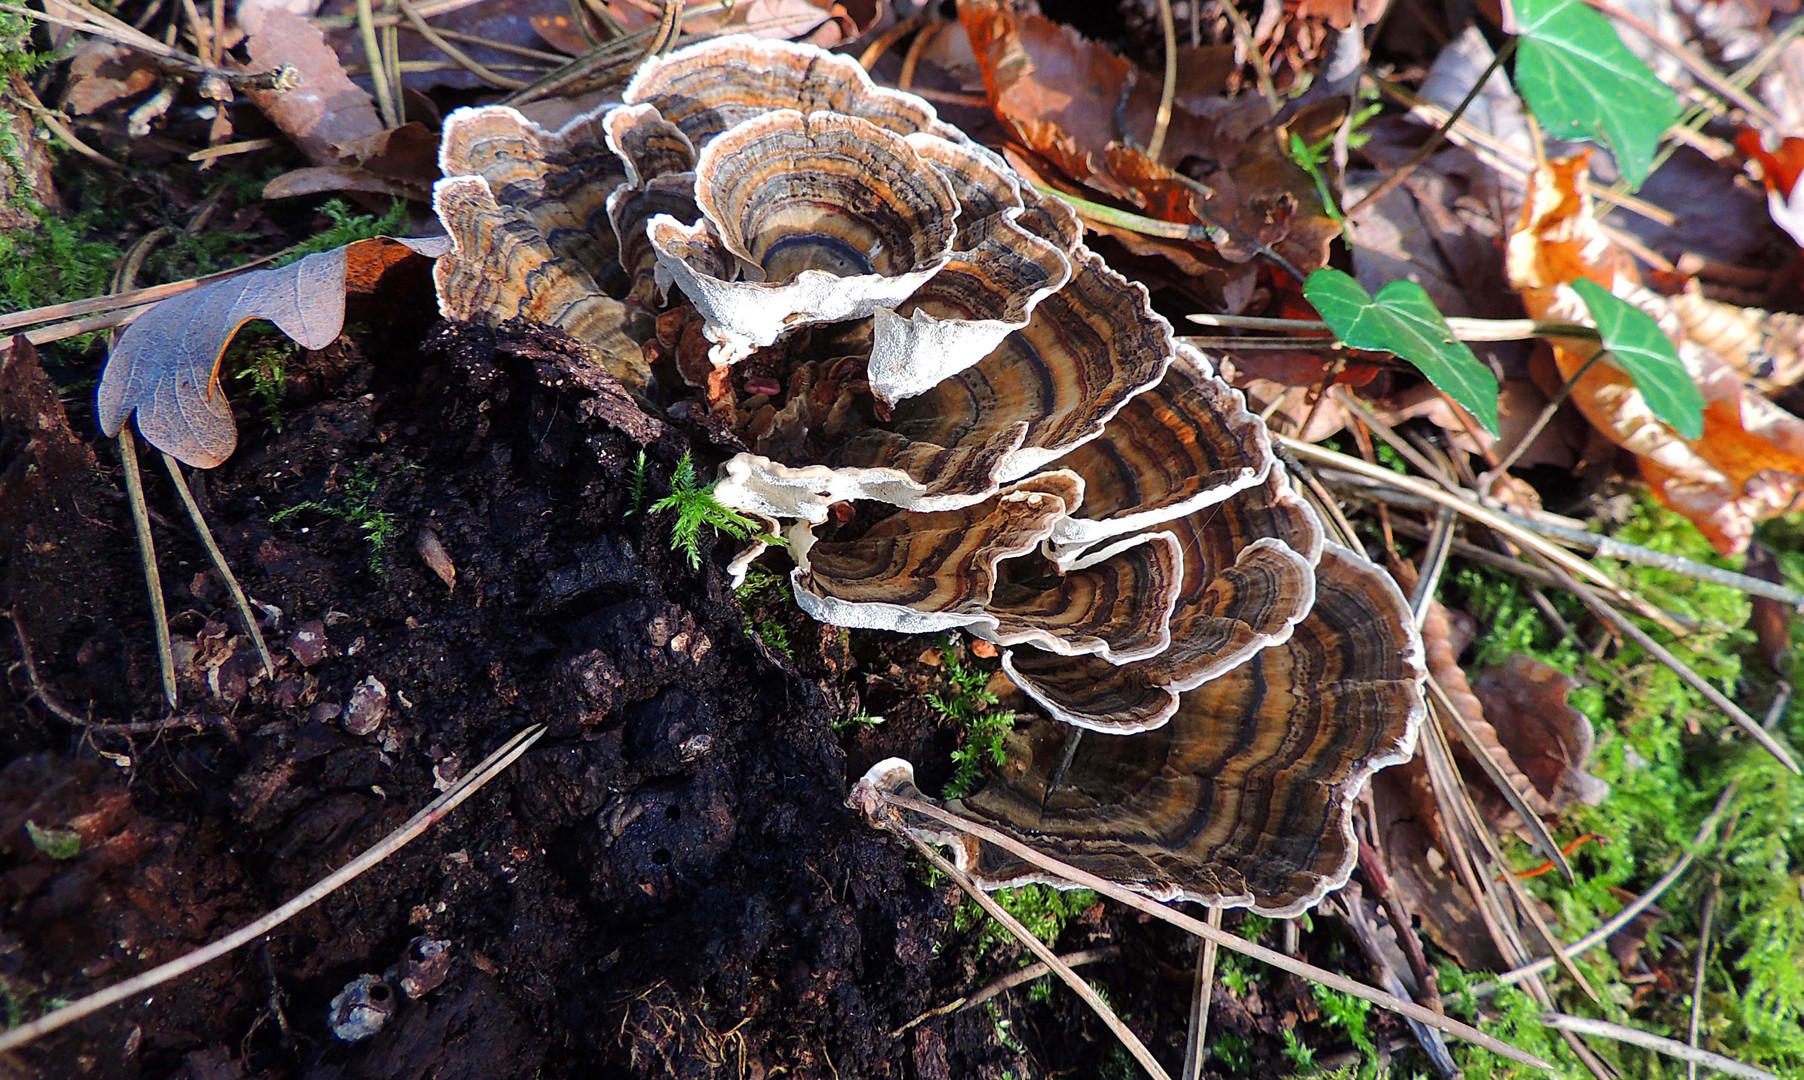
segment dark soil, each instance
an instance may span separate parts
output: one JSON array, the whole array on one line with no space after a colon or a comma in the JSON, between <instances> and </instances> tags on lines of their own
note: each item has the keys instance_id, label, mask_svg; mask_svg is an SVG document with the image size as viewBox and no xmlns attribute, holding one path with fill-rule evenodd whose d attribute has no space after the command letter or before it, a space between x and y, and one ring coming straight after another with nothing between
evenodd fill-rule
<instances>
[{"instance_id":1,"label":"dark soil","mask_svg":"<svg viewBox=\"0 0 1804 1080\"><path fill-rule=\"evenodd\" d=\"M634 509L630 474L642 448L654 498L693 434L641 413L564 339L385 318L378 330L294 360L281 431L243 416L240 450L221 469L193 476L217 539L267 621L278 674L268 680L159 465L144 459L186 722L156 732L161 685L115 449L91 439L87 405L71 394L74 429L28 347L0 367L0 599L35 654L39 690L88 725L57 718L35 691L12 627L0 627L7 723L0 731L0 988L16 1022L185 953L265 913L379 840L513 734L537 722L549 731L518 763L424 836L260 943L46 1038L0 1064L3 1077L426 1078L1094 1075L1120 1053L1069 993L1032 1005L1023 989L984 1008L903 1026L1021 962L1007 950L984 957L950 928L956 894L844 806L848 779L891 752L941 764L956 738L920 700L933 679L918 639L849 638L776 604L791 656L750 633L723 570L729 551L708 551L699 572L668 545L668 521ZM1088 968L1164 1057L1181 1053L1190 963L1173 935L1097 908L1066 930L1060 948L1120 944L1121 959ZM375 1036L350 1044L331 1034L328 1003L358 975L389 973L391 1020ZM303 501L343 508L361 492L387 517L387 542L373 552L367 526L312 509L270 520ZM444 982L409 999L398 987L429 942L450 943ZM59 862L31 842L24 823L78 831L81 854ZM416 550L430 532L456 566L450 588ZM863 707L891 718L879 728L836 736L831 724ZM1254 1035L1295 1011L1224 1019Z\"/></svg>"}]
</instances>

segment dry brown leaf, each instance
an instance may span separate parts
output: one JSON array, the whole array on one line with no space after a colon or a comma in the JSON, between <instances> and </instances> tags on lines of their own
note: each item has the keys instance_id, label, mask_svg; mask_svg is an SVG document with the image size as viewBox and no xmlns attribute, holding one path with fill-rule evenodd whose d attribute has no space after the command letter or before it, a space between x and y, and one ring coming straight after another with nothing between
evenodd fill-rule
<instances>
[{"instance_id":1,"label":"dry brown leaf","mask_svg":"<svg viewBox=\"0 0 1804 1080\"><path fill-rule=\"evenodd\" d=\"M1543 661L1524 655L1514 655L1501 667L1481 670L1471 678L1471 688L1501 747L1555 815L1575 802L1596 806L1609 792L1609 784L1584 771L1596 741L1590 720L1567 702L1576 682Z\"/></svg>"},{"instance_id":2,"label":"dry brown leaf","mask_svg":"<svg viewBox=\"0 0 1804 1080\"><path fill-rule=\"evenodd\" d=\"M378 177L359 167L337 165L303 167L283 174L271 180L264 186L262 197L268 201L331 192L355 191L401 198L426 199L430 197L429 189L422 189Z\"/></svg>"},{"instance_id":3,"label":"dry brown leaf","mask_svg":"<svg viewBox=\"0 0 1804 1080\"><path fill-rule=\"evenodd\" d=\"M134 414L144 440L193 467L212 468L227 459L235 448L237 433L230 405L217 379L220 359L238 329L251 320L266 319L304 348L321 349L335 340L344 325L346 294L374 292L392 269L419 256L436 256L445 246L442 240L412 241L377 238L305 257L287 266L245 273L166 299L144 312L125 330L109 356L98 391L98 418L105 435L114 437Z\"/></svg>"},{"instance_id":4,"label":"dry brown leaf","mask_svg":"<svg viewBox=\"0 0 1804 1080\"><path fill-rule=\"evenodd\" d=\"M1694 280L1680 293L1668 298L1673 310L1689 338L1722 357L1765 393L1772 394L1804 381L1804 315L1737 306L1706 298Z\"/></svg>"},{"instance_id":5,"label":"dry brown leaf","mask_svg":"<svg viewBox=\"0 0 1804 1080\"><path fill-rule=\"evenodd\" d=\"M1524 773L1503 743L1458 661L1450 612L1439 601L1431 599L1421 629L1426 662L1432 679L1440 686L1504 777L1519 794L1532 812L1545 817L1550 807L1542 794ZM1472 793L1490 820L1501 825L1513 817L1508 805L1482 774L1469 777ZM1416 574L1406 565L1392 572L1406 589L1414 587ZM1467 757L1471 752L1462 740L1452 740L1456 757Z\"/></svg>"},{"instance_id":6,"label":"dry brown leaf","mask_svg":"<svg viewBox=\"0 0 1804 1080\"><path fill-rule=\"evenodd\" d=\"M966 0L959 5L960 18L982 70L987 98L1000 124L1028 158L1023 165L1058 185L1083 189L1149 217L1182 225L1231 225L1230 239L1215 247L1105 228L1138 254L1163 254L1187 272L1224 279L1252 274L1246 264L1257 254L1248 237L1269 245L1306 273L1324 264L1328 245L1339 230L1324 212L1311 178L1288 157L1286 130L1273 126L1270 106L1256 96L1237 99L1200 93L1221 84L1219 55L1195 52L1199 67L1175 105L1162 161L1154 161L1140 148L1152 137L1161 83L1109 49L1041 16L1017 14L1001 0Z\"/></svg>"},{"instance_id":7,"label":"dry brown leaf","mask_svg":"<svg viewBox=\"0 0 1804 1080\"><path fill-rule=\"evenodd\" d=\"M1784 675L1785 658L1790 655L1792 644L1791 625L1795 612L1790 606L1778 600L1761 596L1751 596L1750 627L1755 631L1761 655L1775 672ZM1743 570L1749 576L1776 584L1784 584L1784 578L1775 553L1756 540L1749 548Z\"/></svg>"},{"instance_id":8,"label":"dry brown leaf","mask_svg":"<svg viewBox=\"0 0 1804 1080\"><path fill-rule=\"evenodd\" d=\"M1745 551L1755 523L1804 506L1804 422L1766 399L1737 365L1688 337L1670 302L1640 286L1626 256L1603 236L1581 183L1588 172L1585 156L1551 162L1533 173L1521 224L1510 239L1507 258L1510 276L1532 317L1558 321L1587 321L1586 308L1568 283L1583 277L1594 281L1653 316L1678 346L1679 357L1706 400L1702 437L1687 441L1657 419L1625 372L1607 363L1594 364L1577 381L1571 398L1594 427L1637 456L1643 475L1659 500L1691 519L1722 553ZM1564 378L1573 379L1600 347L1595 341L1553 340L1555 361Z\"/></svg>"},{"instance_id":9,"label":"dry brown leaf","mask_svg":"<svg viewBox=\"0 0 1804 1080\"><path fill-rule=\"evenodd\" d=\"M337 165L352 147L384 130L371 96L351 81L321 30L304 17L260 3L247 2L240 6L239 19L248 36L245 45L250 58L249 69L261 71L291 64L300 75L300 86L289 91L247 91L258 108L316 164Z\"/></svg>"},{"instance_id":10,"label":"dry brown leaf","mask_svg":"<svg viewBox=\"0 0 1804 1080\"><path fill-rule=\"evenodd\" d=\"M147 90L158 81L155 65L143 54L98 38L83 40L71 60L67 86L62 99L63 107L75 115L87 115L111 103Z\"/></svg>"},{"instance_id":11,"label":"dry brown leaf","mask_svg":"<svg viewBox=\"0 0 1804 1080\"><path fill-rule=\"evenodd\" d=\"M1371 785L1376 817L1374 824L1380 838L1387 875L1434 944L1455 958L1467 970L1501 970L1505 965L1474 900L1462 883L1436 837L1440 825L1425 766L1419 757L1406 764L1376 774Z\"/></svg>"}]
</instances>

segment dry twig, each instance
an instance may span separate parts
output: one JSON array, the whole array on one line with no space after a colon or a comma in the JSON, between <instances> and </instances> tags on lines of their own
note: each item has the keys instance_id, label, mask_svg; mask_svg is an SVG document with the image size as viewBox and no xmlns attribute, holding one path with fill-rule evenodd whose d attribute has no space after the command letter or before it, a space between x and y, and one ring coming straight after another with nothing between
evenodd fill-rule
<instances>
[{"instance_id":1,"label":"dry twig","mask_svg":"<svg viewBox=\"0 0 1804 1080\"><path fill-rule=\"evenodd\" d=\"M545 733L545 727L536 724L520 732L394 832L337 871L323 879L268 914L200 949L57 1009L37 1019L0 1034L0 1052L15 1049L100 1010L176 979L261 937L357 878L429 829L515 761Z\"/></svg>"}]
</instances>

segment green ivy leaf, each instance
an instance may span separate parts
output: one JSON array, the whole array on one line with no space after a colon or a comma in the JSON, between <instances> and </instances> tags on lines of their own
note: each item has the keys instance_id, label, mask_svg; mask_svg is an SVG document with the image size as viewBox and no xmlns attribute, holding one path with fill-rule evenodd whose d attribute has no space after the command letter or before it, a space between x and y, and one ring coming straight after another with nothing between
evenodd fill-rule
<instances>
[{"instance_id":1,"label":"green ivy leaf","mask_svg":"<svg viewBox=\"0 0 1804 1080\"><path fill-rule=\"evenodd\" d=\"M1515 69L1516 85L1536 118L1554 137L1608 144L1624 179L1636 189L1646 180L1661 135L1680 115L1676 94L1624 45L1606 18L1581 0L1514 0L1519 41Z\"/></svg>"},{"instance_id":2,"label":"green ivy leaf","mask_svg":"<svg viewBox=\"0 0 1804 1080\"><path fill-rule=\"evenodd\" d=\"M1392 281L1381 288L1374 299L1353 277L1329 267L1311 272L1304 286L1305 295L1340 341L1349 347L1393 353L1416 366L1428 379L1476 417L1494 436L1498 431L1498 383L1492 372L1456 337L1421 285L1406 281Z\"/></svg>"},{"instance_id":3,"label":"green ivy leaf","mask_svg":"<svg viewBox=\"0 0 1804 1080\"><path fill-rule=\"evenodd\" d=\"M1702 436L1704 398L1679 359L1674 344L1652 317L1591 280L1580 278L1572 286L1585 303L1613 360L1627 372L1654 414L1688 440Z\"/></svg>"}]
</instances>

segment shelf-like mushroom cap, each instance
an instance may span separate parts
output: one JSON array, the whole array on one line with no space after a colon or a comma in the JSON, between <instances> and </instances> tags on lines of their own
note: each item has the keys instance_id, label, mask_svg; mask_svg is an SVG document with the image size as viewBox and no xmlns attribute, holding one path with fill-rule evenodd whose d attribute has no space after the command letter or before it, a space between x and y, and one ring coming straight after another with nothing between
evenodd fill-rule
<instances>
[{"instance_id":1,"label":"shelf-like mushroom cap","mask_svg":"<svg viewBox=\"0 0 1804 1080\"><path fill-rule=\"evenodd\" d=\"M1027 326L1009 335L998 348L973 366L898 404L889 423L848 443L834 463L860 468L885 467L899 470L920 482L927 494L948 498L982 497L997 484L1013 480L1058 459L1096 436L1126 403L1161 380L1174 355L1170 326L1152 311L1145 289L1110 270L1099 258L1080 248L1070 283L1036 305Z\"/></svg>"},{"instance_id":2,"label":"shelf-like mushroom cap","mask_svg":"<svg viewBox=\"0 0 1804 1080\"><path fill-rule=\"evenodd\" d=\"M648 234L647 224L659 216L690 225L699 220L700 212L694 201L694 173L656 175L643 185L622 184L613 191L607 202L608 214L617 239L619 263L629 282L628 298L650 307L657 299L658 253Z\"/></svg>"},{"instance_id":3,"label":"shelf-like mushroom cap","mask_svg":"<svg viewBox=\"0 0 1804 1080\"><path fill-rule=\"evenodd\" d=\"M654 178L672 174L693 172L696 167L696 149L685 134L650 105L622 105L606 111L602 121L607 144L625 167L627 185L643 187Z\"/></svg>"},{"instance_id":4,"label":"shelf-like mushroom cap","mask_svg":"<svg viewBox=\"0 0 1804 1080\"><path fill-rule=\"evenodd\" d=\"M610 372L631 390L644 387L650 376L640 345L622 330L627 318L622 304L604 293L581 264L556 252L528 212L499 204L486 180L479 176L461 176L438 180L434 190L434 208L452 241L452 250L438 260L433 273L443 317L493 325L514 318L554 326L595 347Z\"/></svg>"},{"instance_id":5,"label":"shelf-like mushroom cap","mask_svg":"<svg viewBox=\"0 0 1804 1080\"><path fill-rule=\"evenodd\" d=\"M996 214L960 232L960 242L968 245L894 310L878 309L874 314L874 342L868 370L873 395L887 406L924 392L972 366L1001 346L1011 333L1027 326L1033 307L1065 285L1071 276L1071 261L1060 249L1017 225L1011 215Z\"/></svg>"},{"instance_id":6,"label":"shelf-like mushroom cap","mask_svg":"<svg viewBox=\"0 0 1804 1080\"><path fill-rule=\"evenodd\" d=\"M1073 449L1059 461L1086 479L1086 502L1055 534L1055 544L1081 548L1108 537L1151 527L1214 504L1263 482L1274 461L1266 425L1247 410L1242 393L1225 385L1196 350L1180 345L1177 358L1160 384L1130 400L1110 421L1101 437Z\"/></svg>"},{"instance_id":7,"label":"shelf-like mushroom cap","mask_svg":"<svg viewBox=\"0 0 1804 1080\"><path fill-rule=\"evenodd\" d=\"M517 211L539 231L545 243L554 253L581 266L592 279L605 285L614 271L616 245L605 207L609 194L627 177L622 161L608 148L602 128L603 108L577 117L556 131L547 131L509 106L457 109L445 118L438 161L444 178L475 176L486 181L496 203Z\"/></svg>"},{"instance_id":8,"label":"shelf-like mushroom cap","mask_svg":"<svg viewBox=\"0 0 1804 1080\"><path fill-rule=\"evenodd\" d=\"M1068 724L1114 734L1141 732L1163 725L1178 711L1180 695L1247 662L1259 651L1285 641L1316 599L1315 569L1324 540L1316 514L1291 490L1283 467L1274 463L1262 485L1159 526L1160 534L1173 538L1183 559L1183 575L1170 621L1170 645L1159 653L1132 664L1109 664L1092 657L1067 657L1034 649L1011 649L1003 654L1004 671L1053 717Z\"/></svg>"},{"instance_id":9,"label":"shelf-like mushroom cap","mask_svg":"<svg viewBox=\"0 0 1804 1080\"><path fill-rule=\"evenodd\" d=\"M899 511L875 523L854 540L816 540L806 522L789 530L790 549L798 565L791 575L798 603L809 615L831 624L916 633L938 631L988 622L987 607L996 584L997 565L1006 559L1027 554L1045 541L1054 525L1081 497L1081 482L1070 474L1053 471L1028 479L983 502L962 509L927 513Z\"/></svg>"},{"instance_id":10,"label":"shelf-like mushroom cap","mask_svg":"<svg viewBox=\"0 0 1804 1080\"><path fill-rule=\"evenodd\" d=\"M694 44L643 64L622 94L628 104L652 104L698 147L745 120L776 110L823 111L860 118L899 134L943 130L931 105L917 96L877 86L854 59L814 47L737 35Z\"/></svg>"},{"instance_id":11,"label":"shelf-like mushroom cap","mask_svg":"<svg viewBox=\"0 0 1804 1080\"><path fill-rule=\"evenodd\" d=\"M1072 865L1160 899L1246 907L1270 916L1295 916L1347 881L1357 853L1351 820L1353 801L1373 771L1408 758L1424 711L1422 654L1406 603L1394 584L1359 554L1331 545L1320 559L1316 605L1289 639L1185 695L1172 722L1155 731L1120 738L1086 734L1070 753L1073 729L1044 720L1018 730L1007 740L1007 762L983 789L946 807ZM951 845L958 864L987 888L1050 880L1045 873L1011 854L940 825L904 815L907 825L924 837ZM912 786L912 770L893 758L874 767L867 780L892 789Z\"/></svg>"},{"instance_id":12,"label":"shelf-like mushroom cap","mask_svg":"<svg viewBox=\"0 0 1804 1080\"><path fill-rule=\"evenodd\" d=\"M676 283L708 321L707 334L717 344L716 363L733 363L798 326L863 318L898 305L947 264L952 255L957 206L949 185L902 137L859 118L831 113L782 110L748 119L705 144L696 163L696 200L704 220L688 228L673 220L654 219L648 228L664 274ZM713 271L723 260L716 254L696 263L684 253L709 243L730 255L734 272L722 278Z\"/></svg>"}]
</instances>

